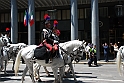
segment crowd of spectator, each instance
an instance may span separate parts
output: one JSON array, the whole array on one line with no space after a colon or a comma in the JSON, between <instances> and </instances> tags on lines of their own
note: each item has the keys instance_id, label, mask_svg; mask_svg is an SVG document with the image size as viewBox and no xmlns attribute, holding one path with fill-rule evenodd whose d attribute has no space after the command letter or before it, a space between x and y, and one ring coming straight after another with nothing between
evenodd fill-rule
<instances>
[{"instance_id":1,"label":"crowd of spectator","mask_svg":"<svg viewBox=\"0 0 124 83\"><path fill-rule=\"evenodd\" d=\"M117 43L111 44L113 43L108 44L106 43L102 44L103 51L102 49L103 53L105 62L109 62L109 57L112 56L115 61L118 50L120 46L118 45L120 45L119 42ZM97 58L96 53L97 55L96 45L94 45L91 43L92 44L88 43L87 44L87 45L85 49L86 53L86 60L88 60L88 65L91 66L93 65L91 65L94 61L94 65L98 66L97 65Z\"/></svg>"}]
</instances>

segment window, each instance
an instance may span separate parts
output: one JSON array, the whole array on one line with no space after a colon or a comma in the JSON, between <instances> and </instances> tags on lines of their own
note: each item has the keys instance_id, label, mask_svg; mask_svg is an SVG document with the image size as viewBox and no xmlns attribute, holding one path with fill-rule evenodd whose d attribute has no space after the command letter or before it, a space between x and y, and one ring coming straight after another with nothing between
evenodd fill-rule
<instances>
[{"instance_id":1,"label":"window","mask_svg":"<svg viewBox=\"0 0 124 83\"><path fill-rule=\"evenodd\" d=\"M70 19L70 10L67 10L67 19Z\"/></svg>"},{"instance_id":2,"label":"window","mask_svg":"<svg viewBox=\"0 0 124 83\"><path fill-rule=\"evenodd\" d=\"M84 13L83 9L79 9L79 17L80 19L84 18Z\"/></svg>"},{"instance_id":3,"label":"window","mask_svg":"<svg viewBox=\"0 0 124 83\"><path fill-rule=\"evenodd\" d=\"M1 14L1 21L3 24L4 20L4 14Z\"/></svg>"},{"instance_id":4,"label":"window","mask_svg":"<svg viewBox=\"0 0 124 83\"><path fill-rule=\"evenodd\" d=\"M56 12L57 14L57 10L47 10L50 17L50 19L54 20L54 18L55 20L57 16Z\"/></svg>"},{"instance_id":5,"label":"window","mask_svg":"<svg viewBox=\"0 0 124 83\"><path fill-rule=\"evenodd\" d=\"M8 22L11 22L11 13L9 13L8 16Z\"/></svg>"},{"instance_id":6,"label":"window","mask_svg":"<svg viewBox=\"0 0 124 83\"><path fill-rule=\"evenodd\" d=\"M44 15L45 15L44 11L41 11L41 20L44 20Z\"/></svg>"},{"instance_id":7,"label":"window","mask_svg":"<svg viewBox=\"0 0 124 83\"><path fill-rule=\"evenodd\" d=\"M106 7L103 7L99 8L99 16L102 17L107 17L108 15L108 8Z\"/></svg>"},{"instance_id":8,"label":"window","mask_svg":"<svg viewBox=\"0 0 124 83\"><path fill-rule=\"evenodd\" d=\"M21 13L21 22L23 22L24 18L24 13Z\"/></svg>"},{"instance_id":9,"label":"window","mask_svg":"<svg viewBox=\"0 0 124 83\"><path fill-rule=\"evenodd\" d=\"M67 12L66 10L62 10L62 17L63 21L65 18L66 20Z\"/></svg>"},{"instance_id":10,"label":"window","mask_svg":"<svg viewBox=\"0 0 124 83\"><path fill-rule=\"evenodd\" d=\"M91 8L85 8L85 18L87 18L91 17Z\"/></svg>"},{"instance_id":11,"label":"window","mask_svg":"<svg viewBox=\"0 0 124 83\"><path fill-rule=\"evenodd\" d=\"M5 13L5 22L8 22L8 13Z\"/></svg>"},{"instance_id":12,"label":"window","mask_svg":"<svg viewBox=\"0 0 124 83\"><path fill-rule=\"evenodd\" d=\"M35 13L35 15L36 21L40 21L40 12L39 11Z\"/></svg>"},{"instance_id":13,"label":"window","mask_svg":"<svg viewBox=\"0 0 124 83\"><path fill-rule=\"evenodd\" d=\"M57 13L57 19L60 20L61 20L61 10L58 10Z\"/></svg>"}]
</instances>

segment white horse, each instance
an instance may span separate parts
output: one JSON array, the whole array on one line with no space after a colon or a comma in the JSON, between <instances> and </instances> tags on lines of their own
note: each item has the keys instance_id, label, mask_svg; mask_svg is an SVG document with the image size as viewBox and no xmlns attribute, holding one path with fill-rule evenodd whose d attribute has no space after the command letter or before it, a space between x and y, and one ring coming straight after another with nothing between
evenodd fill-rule
<instances>
[{"instance_id":1,"label":"white horse","mask_svg":"<svg viewBox=\"0 0 124 83\"><path fill-rule=\"evenodd\" d=\"M20 50L16 58L16 59L14 67L15 73L17 76L17 73L19 66L21 56L22 56L26 64L26 67L23 72L22 79L22 83L23 83L25 75L26 75L26 73L28 70L28 68L31 75L32 82L35 83L33 72L33 65L34 59L32 62L32 59L34 55L34 50L39 46L35 45L30 45ZM47 66L52 68L54 74L55 80L55 81L53 82L58 83L59 80L60 82L61 83L62 83L62 79L63 73L61 73L62 72L63 72L64 61L61 55L57 55L58 57L57 58L53 58L53 59L52 63L47 64L46 65L45 60L39 60L35 59L35 61L39 64L43 66ZM60 79L58 79L58 71L57 73L58 67L60 69Z\"/></svg>"},{"instance_id":2,"label":"white horse","mask_svg":"<svg viewBox=\"0 0 124 83\"><path fill-rule=\"evenodd\" d=\"M4 74L8 73L6 71L7 62L11 59L13 60L13 62L12 70L14 70L14 65L16 57L17 54L19 50L27 46L26 44L22 43L19 43L15 44L8 44L8 46L4 46L2 50L2 54L3 56L1 58L1 66L2 64L2 67L5 60L4 70Z\"/></svg>"},{"instance_id":3,"label":"white horse","mask_svg":"<svg viewBox=\"0 0 124 83\"><path fill-rule=\"evenodd\" d=\"M11 55L13 52L13 47L4 46L2 50L1 65L3 66L3 62L5 61L4 68L4 74L8 73L6 71L7 62L10 60Z\"/></svg>"},{"instance_id":4,"label":"white horse","mask_svg":"<svg viewBox=\"0 0 124 83\"><path fill-rule=\"evenodd\" d=\"M75 61L77 59L78 60L77 56L79 57L80 56L81 57L82 53L81 55L74 55L73 53L82 51L80 52L82 52L83 43L84 42L80 41L75 40L74 42L73 40L73 44L71 40L71 42L66 42L67 46L68 46L69 43L72 43L70 44L68 49L72 48L73 50L73 52L70 52L69 54L69 52L65 50L62 51L66 51L66 54L68 52L69 56L67 57L71 57L72 54L75 58ZM53 62L51 64L54 62L54 65L51 65L53 71L55 78L55 83L58 82L56 80L58 79L57 74L57 72L56 72L58 68L56 68L57 66L60 67L60 65L64 66L64 62L70 62L71 62L71 60L69 61L67 59L66 60L64 56L64 60L63 62L63 59L60 58L59 60L57 59L53 59ZM26 52L23 52L21 53L23 58L23 55L29 56L29 54L30 56L31 57L34 55L31 53L32 52L34 51L33 50L34 49L31 49L32 51L31 51L30 50L31 47L28 48L28 49L27 49L29 53ZM61 69L60 74L60 82L62 82L63 72L64 72L63 68L59 68ZM22 80L24 79L24 75L25 76L27 71L28 71L28 67L26 67L22 76ZM18 66L15 66L15 72L17 72L18 68ZM49 64L46 65L43 61L42 64L39 65L46 66ZM33 47L35 50L36 46L35 46ZM62 52L60 49L60 54ZM19 61L17 58L16 62L17 61ZM25 51L26 51L26 50L24 47ZM27 58L25 57L24 57L25 59ZM30 60L31 59L27 60L30 61ZM31 70L32 69L29 70L30 72ZM31 74L33 74L32 71ZM31 55L30 54L31 54L33 55L31 56ZM27 55L25 54L27 53ZM30 64L32 64L31 62ZM18 58L18 55L17 57ZM19 65L19 62L18 63Z\"/></svg>"},{"instance_id":5,"label":"white horse","mask_svg":"<svg viewBox=\"0 0 124 83\"><path fill-rule=\"evenodd\" d=\"M123 75L124 73L124 63L120 62L123 60L124 60L124 46L121 46L118 51L117 53L116 60L117 67L120 75ZM122 68L121 66L122 63ZM123 71L123 72L122 73L122 71Z\"/></svg>"},{"instance_id":6,"label":"white horse","mask_svg":"<svg viewBox=\"0 0 124 83\"><path fill-rule=\"evenodd\" d=\"M11 53L10 59L11 58L13 60L13 64L12 69L14 72L14 66L17 54L18 54L19 50L21 50L21 49L26 47L27 45L24 43L19 43L15 44L9 44L10 47L8 48L13 48L12 54L10 51L9 53Z\"/></svg>"},{"instance_id":7,"label":"white horse","mask_svg":"<svg viewBox=\"0 0 124 83\"><path fill-rule=\"evenodd\" d=\"M74 71L72 64L72 62L73 60L77 62L78 62L82 59L80 58L83 57L83 53L85 48L86 43L83 41L84 42L77 40L72 40L74 41L70 41L63 43L61 43L59 44L60 50L64 58L62 59L64 59L66 66L68 63L69 67L69 68L72 72L75 82L77 82L77 81ZM38 77L35 79L39 79L40 75L39 77L39 73L40 65L39 65L36 63L35 62L34 69L35 67L34 71L34 75ZM50 75L49 72L45 66L44 67L44 68L46 72L48 75L49 76Z\"/></svg>"},{"instance_id":8,"label":"white horse","mask_svg":"<svg viewBox=\"0 0 124 83\"><path fill-rule=\"evenodd\" d=\"M7 46L9 42L7 35L3 36L1 33L0 42L0 71L2 71L3 67L2 63L2 59L1 61L3 55L2 55L1 51L2 51L3 46Z\"/></svg>"}]
</instances>

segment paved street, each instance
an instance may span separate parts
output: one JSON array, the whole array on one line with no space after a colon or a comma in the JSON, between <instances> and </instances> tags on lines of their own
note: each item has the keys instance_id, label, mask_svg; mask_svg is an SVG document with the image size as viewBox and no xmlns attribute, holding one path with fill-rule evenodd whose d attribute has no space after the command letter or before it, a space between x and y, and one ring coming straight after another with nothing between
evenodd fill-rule
<instances>
[{"instance_id":1,"label":"paved street","mask_svg":"<svg viewBox=\"0 0 124 83\"><path fill-rule=\"evenodd\" d=\"M76 75L77 79L79 82L77 83L124 83L124 77L119 76L118 72L117 71L116 64L99 64L99 66L97 67L88 67L87 64L76 64L75 63L74 68ZM7 73L9 73L5 76L2 71L0 81L0 83L21 83L21 75L23 70L25 66L25 64L21 64L20 67L19 76L14 76L14 74L11 70L12 63L9 63L7 67ZM51 76L49 77L47 77L46 72L45 74L44 70L42 66L40 70L40 75L41 77L40 78L45 82L38 82L41 83L52 83L54 79L53 76L53 75L50 68L47 69L50 71ZM68 75L67 74L68 78L64 78L64 82L62 83L74 83L72 76L73 75ZM31 80L27 72L27 77L26 75L25 82L23 83L31 83Z\"/></svg>"}]
</instances>

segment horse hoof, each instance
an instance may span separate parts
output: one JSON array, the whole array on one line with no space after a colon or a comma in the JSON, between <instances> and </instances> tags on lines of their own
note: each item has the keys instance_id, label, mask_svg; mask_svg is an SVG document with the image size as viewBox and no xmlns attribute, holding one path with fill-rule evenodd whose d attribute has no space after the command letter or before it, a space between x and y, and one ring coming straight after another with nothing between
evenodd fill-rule
<instances>
[{"instance_id":1,"label":"horse hoof","mask_svg":"<svg viewBox=\"0 0 124 83\"><path fill-rule=\"evenodd\" d=\"M38 79L38 82L42 82L42 80L40 79Z\"/></svg>"},{"instance_id":2,"label":"horse hoof","mask_svg":"<svg viewBox=\"0 0 124 83\"><path fill-rule=\"evenodd\" d=\"M80 83L77 81L75 81L75 83Z\"/></svg>"},{"instance_id":3,"label":"horse hoof","mask_svg":"<svg viewBox=\"0 0 124 83\"><path fill-rule=\"evenodd\" d=\"M47 77L50 77L52 75L48 74Z\"/></svg>"},{"instance_id":4,"label":"horse hoof","mask_svg":"<svg viewBox=\"0 0 124 83\"><path fill-rule=\"evenodd\" d=\"M5 72L3 73L6 75L9 73Z\"/></svg>"}]
</instances>

